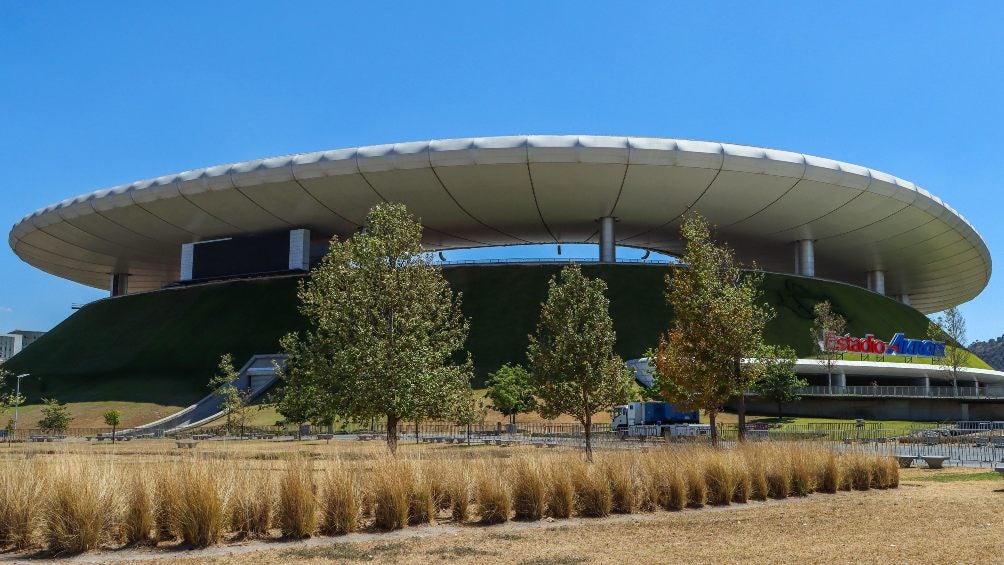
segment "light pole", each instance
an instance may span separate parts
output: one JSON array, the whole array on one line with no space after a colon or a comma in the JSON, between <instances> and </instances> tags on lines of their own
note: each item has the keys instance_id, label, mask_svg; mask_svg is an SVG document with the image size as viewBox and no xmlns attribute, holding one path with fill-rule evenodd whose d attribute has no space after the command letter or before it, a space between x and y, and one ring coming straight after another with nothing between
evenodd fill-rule
<instances>
[{"instance_id":1,"label":"light pole","mask_svg":"<svg viewBox=\"0 0 1004 565\"><path fill-rule=\"evenodd\" d=\"M21 403L20 392L20 383L22 378L29 376L29 374L22 374L15 377L17 379L16 386L16 391L14 400L15 404L14 411L14 418L12 436L16 431L17 427L18 411L19 404Z\"/></svg>"}]
</instances>

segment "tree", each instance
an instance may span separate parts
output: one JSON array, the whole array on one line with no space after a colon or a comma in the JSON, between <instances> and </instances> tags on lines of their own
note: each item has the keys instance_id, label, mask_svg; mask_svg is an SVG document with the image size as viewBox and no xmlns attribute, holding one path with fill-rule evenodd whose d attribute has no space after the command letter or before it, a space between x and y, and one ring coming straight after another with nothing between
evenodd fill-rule
<instances>
[{"instance_id":1,"label":"tree","mask_svg":"<svg viewBox=\"0 0 1004 565\"><path fill-rule=\"evenodd\" d=\"M529 412L536 408L535 388L533 381L528 371L518 364L505 364L489 376L487 398L491 401L493 409L510 418L510 424L515 425L515 414Z\"/></svg>"},{"instance_id":2,"label":"tree","mask_svg":"<svg viewBox=\"0 0 1004 565\"><path fill-rule=\"evenodd\" d=\"M786 346L766 346L763 352L755 361L755 370L760 371L760 377L755 381L754 390L763 398L776 403L778 408L778 418L782 417L782 405L800 400L798 390L807 386L807 381L799 377L795 371L796 354L793 348Z\"/></svg>"},{"instance_id":3,"label":"tree","mask_svg":"<svg viewBox=\"0 0 1004 565\"><path fill-rule=\"evenodd\" d=\"M832 344L834 339L844 334L846 330L846 321L844 317L834 312L830 303L828 300L817 303L813 308L814 316L813 324L810 333L813 349L820 365L826 369L828 386L832 386L832 374L840 357L840 353L836 351Z\"/></svg>"},{"instance_id":4,"label":"tree","mask_svg":"<svg viewBox=\"0 0 1004 565\"><path fill-rule=\"evenodd\" d=\"M57 399L42 399L43 405L41 410L42 414L42 418L38 421L38 427L47 433L65 433L69 425L73 418L68 414L68 407L64 404L59 403Z\"/></svg>"},{"instance_id":5,"label":"tree","mask_svg":"<svg viewBox=\"0 0 1004 565\"><path fill-rule=\"evenodd\" d=\"M662 398L685 409L703 409L710 419L712 444L717 446L718 438L716 419L724 404L735 395L739 401L739 439L745 440L745 394L755 383L759 373L746 367L744 361L763 349L763 330L773 311L759 299L762 275L756 272L744 273L736 261L732 250L713 241L709 223L699 215L687 216L681 228L681 235L687 245L682 263L667 275L667 300L675 312L673 327L661 337L654 359L656 387Z\"/></svg>"},{"instance_id":6,"label":"tree","mask_svg":"<svg viewBox=\"0 0 1004 565\"><path fill-rule=\"evenodd\" d=\"M929 340L945 342L945 356L940 358L942 370L953 380L953 387L958 387L957 382L963 368L967 366L973 354L965 347L967 336L967 327L965 319L958 308L954 306L946 310L934 320L929 322L927 334Z\"/></svg>"},{"instance_id":7,"label":"tree","mask_svg":"<svg viewBox=\"0 0 1004 565\"><path fill-rule=\"evenodd\" d=\"M120 412L117 410L109 410L103 414L105 424L112 427L112 443L114 444L116 440L116 430L120 423Z\"/></svg>"},{"instance_id":8,"label":"tree","mask_svg":"<svg viewBox=\"0 0 1004 565\"><path fill-rule=\"evenodd\" d=\"M218 373L211 378L208 385L215 395L222 399L220 409L224 412L226 420L224 425L228 434L233 434L236 430L242 437L249 412L249 400L250 390L241 390L237 384L240 374L234 365L232 354L227 353L221 356L218 366Z\"/></svg>"},{"instance_id":9,"label":"tree","mask_svg":"<svg viewBox=\"0 0 1004 565\"><path fill-rule=\"evenodd\" d=\"M470 394L459 396L453 405L448 419L459 426L464 426L466 430L467 443L470 444L471 428L472 425L483 422L488 412L488 407L486 406L483 398L477 399Z\"/></svg>"},{"instance_id":10,"label":"tree","mask_svg":"<svg viewBox=\"0 0 1004 565\"><path fill-rule=\"evenodd\" d=\"M571 415L584 427L586 457L592 462L591 428L593 415L625 401L629 396L633 381L633 374L613 351L616 339L603 280L586 278L578 265L573 263L563 268L559 278L551 277L546 300L542 305L540 317L535 333L529 336L528 358L540 401L539 410L544 417L551 418L561 414Z\"/></svg>"},{"instance_id":11,"label":"tree","mask_svg":"<svg viewBox=\"0 0 1004 565\"><path fill-rule=\"evenodd\" d=\"M383 415L386 419L387 442L390 453L396 453L399 421L406 420L418 421L445 412L450 402L468 389L473 367L468 354L460 363L453 358L463 350L469 326L460 309L461 296L454 293L429 254L422 251L422 226L399 204L381 203L367 214L365 229L345 241L333 237L328 254L299 289L300 310L310 325L305 335L289 334L280 342L289 359L281 374L285 385L279 409L289 419L333 415L361 420Z\"/></svg>"}]
</instances>

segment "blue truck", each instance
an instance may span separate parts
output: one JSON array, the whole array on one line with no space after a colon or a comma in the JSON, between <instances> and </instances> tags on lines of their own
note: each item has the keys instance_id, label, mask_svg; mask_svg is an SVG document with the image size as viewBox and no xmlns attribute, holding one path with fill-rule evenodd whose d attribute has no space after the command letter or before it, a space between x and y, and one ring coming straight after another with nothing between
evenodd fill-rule
<instances>
[{"instance_id":1,"label":"blue truck","mask_svg":"<svg viewBox=\"0 0 1004 565\"><path fill-rule=\"evenodd\" d=\"M660 436L668 438L672 436L692 436L707 435L710 430L709 426L699 424L699 411L683 412L678 412L669 403L658 401L638 401L614 407L612 413L611 428L618 438Z\"/></svg>"}]
</instances>

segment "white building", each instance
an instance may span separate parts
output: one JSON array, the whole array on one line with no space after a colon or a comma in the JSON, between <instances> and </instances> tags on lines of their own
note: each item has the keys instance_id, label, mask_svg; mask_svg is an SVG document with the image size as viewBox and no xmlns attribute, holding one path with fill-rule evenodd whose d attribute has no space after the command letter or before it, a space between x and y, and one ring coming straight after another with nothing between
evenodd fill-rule
<instances>
[{"instance_id":1,"label":"white building","mask_svg":"<svg viewBox=\"0 0 1004 565\"><path fill-rule=\"evenodd\" d=\"M26 347L33 343L42 336L45 335L45 332L19 330L15 330L6 334L0 334L0 363L7 361Z\"/></svg>"}]
</instances>

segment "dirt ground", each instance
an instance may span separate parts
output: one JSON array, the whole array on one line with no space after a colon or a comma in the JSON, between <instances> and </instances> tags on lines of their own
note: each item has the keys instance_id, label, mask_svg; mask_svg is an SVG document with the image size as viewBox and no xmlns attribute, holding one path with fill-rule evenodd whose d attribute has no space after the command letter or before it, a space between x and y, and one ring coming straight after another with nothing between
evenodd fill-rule
<instances>
[{"instance_id":1,"label":"dirt ground","mask_svg":"<svg viewBox=\"0 0 1004 565\"><path fill-rule=\"evenodd\" d=\"M398 532L355 534L341 538L315 538L299 542L253 542L185 552L139 549L78 556L75 562L150 563L151 557L160 562L231 565L296 563L347 563L366 562L410 564L453 563L548 565L639 562L741 563L1001 563L1004 552L1004 481L985 469L950 469L935 471L910 469L903 472L900 489L859 493L815 494L807 498L697 510L532 523L512 523L491 527L439 525L409 528Z\"/></svg>"}]
</instances>

